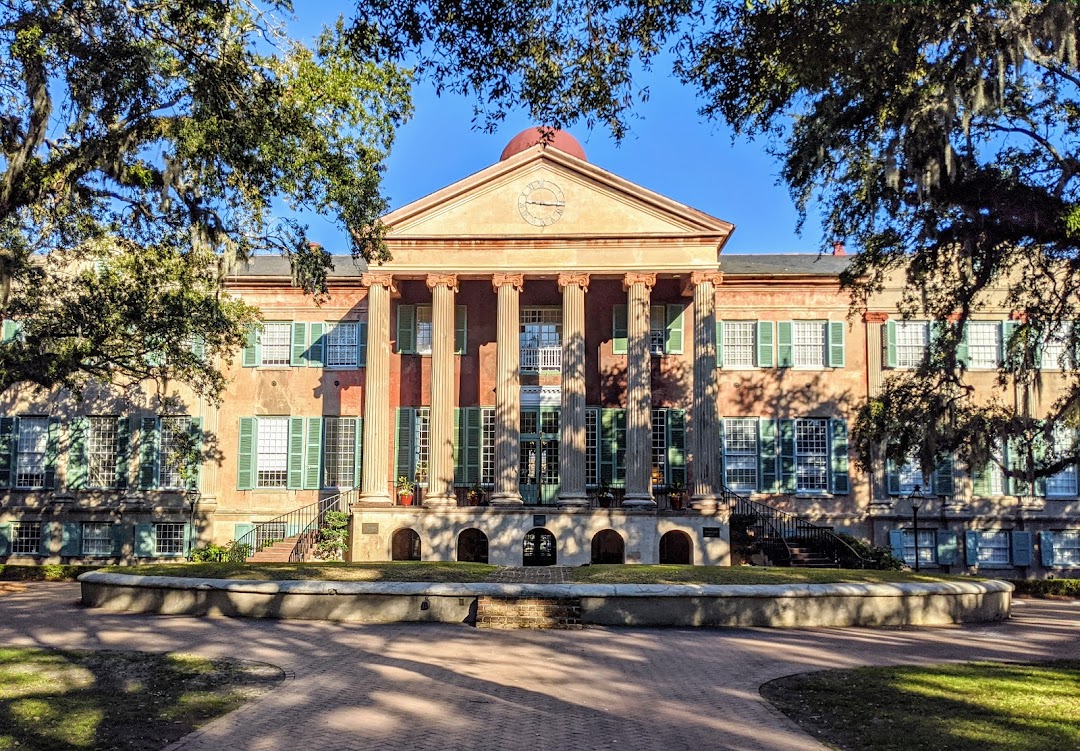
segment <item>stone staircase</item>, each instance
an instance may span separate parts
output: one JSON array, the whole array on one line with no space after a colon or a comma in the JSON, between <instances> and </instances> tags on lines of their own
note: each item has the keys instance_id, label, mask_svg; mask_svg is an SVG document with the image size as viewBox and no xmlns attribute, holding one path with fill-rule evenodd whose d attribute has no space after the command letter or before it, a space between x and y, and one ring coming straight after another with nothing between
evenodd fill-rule
<instances>
[{"instance_id":1,"label":"stone staircase","mask_svg":"<svg viewBox=\"0 0 1080 751\"><path fill-rule=\"evenodd\" d=\"M290 561L290 557L300 536L296 535L276 542L268 546L257 552L246 560L250 563L277 563L282 562L286 563Z\"/></svg>"},{"instance_id":2,"label":"stone staircase","mask_svg":"<svg viewBox=\"0 0 1080 751\"><path fill-rule=\"evenodd\" d=\"M817 548L809 546L789 545L790 557L789 566L794 567L817 568L837 568L836 562Z\"/></svg>"}]
</instances>

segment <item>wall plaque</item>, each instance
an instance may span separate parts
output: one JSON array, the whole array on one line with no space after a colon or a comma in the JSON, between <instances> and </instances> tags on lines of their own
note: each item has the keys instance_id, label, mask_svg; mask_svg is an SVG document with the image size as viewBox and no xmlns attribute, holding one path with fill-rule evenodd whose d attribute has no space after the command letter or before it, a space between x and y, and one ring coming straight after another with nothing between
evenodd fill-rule
<instances>
[{"instance_id":1,"label":"wall plaque","mask_svg":"<svg viewBox=\"0 0 1080 751\"><path fill-rule=\"evenodd\" d=\"M368 535L373 535L379 533L379 523L362 523L361 528L361 534Z\"/></svg>"},{"instance_id":2,"label":"wall plaque","mask_svg":"<svg viewBox=\"0 0 1080 751\"><path fill-rule=\"evenodd\" d=\"M721 527L703 527L703 536L706 538L719 538L721 535Z\"/></svg>"}]
</instances>

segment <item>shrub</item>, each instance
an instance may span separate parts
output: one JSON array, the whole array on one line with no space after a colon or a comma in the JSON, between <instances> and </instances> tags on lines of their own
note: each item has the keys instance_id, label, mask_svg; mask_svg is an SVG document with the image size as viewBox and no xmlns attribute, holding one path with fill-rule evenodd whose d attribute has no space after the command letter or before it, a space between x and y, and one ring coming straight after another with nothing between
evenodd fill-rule
<instances>
[{"instance_id":1,"label":"shrub","mask_svg":"<svg viewBox=\"0 0 1080 751\"><path fill-rule=\"evenodd\" d=\"M845 533L838 533L838 537L848 544L862 558L869 563L869 568L876 570L902 570L906 565L904 561L893 556L890 548L872 546L855 537Z\"/></svg>"},{"instance_id":2,"label":"shrub","mask_svg":"<svg viewBox=\"0 0 1080 751\"><path fill-rule=\"evenodd\" d=\"M223 546L211 544L205 547L192 550L190 557L193 562L224 562L229 560L230 546L236 545L235 541L229 543L229 546Z\"/></svg>"},{"instance_id":3,"label":"shrub","mask_svg":"<svg viewBox=\"0 0 1080 751\"><path fill-rule=\"evenodd\" d=\"M1041 598L1050 598L1063 597L1080 598L1080 579L1030 579L1026 580L1012 580L1011 582L1016 587L1015 594Z\"/></svg>"},{"instance_id":4,"label":"shrub","mask_svg":"<svg viewBox=\"0 0 1080 751\"><path fill-rule=\"evenodd\" d=\"M349 514L344 512L328 511L325 515L323 525L319 532L319 539L315 551L315 557L320 560L343 560L348 544L348 530Z\"/></svg>"}]
</instances>

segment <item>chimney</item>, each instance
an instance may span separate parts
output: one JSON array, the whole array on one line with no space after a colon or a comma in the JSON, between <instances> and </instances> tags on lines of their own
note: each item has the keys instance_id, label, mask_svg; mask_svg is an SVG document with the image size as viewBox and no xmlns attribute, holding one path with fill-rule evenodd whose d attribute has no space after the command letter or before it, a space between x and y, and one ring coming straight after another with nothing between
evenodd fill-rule
<instances>
[{"instance_id":1,"label":"chimney","mask_svg":"<svg viewBox=\"0 0 1080 751\"><path fill-rule=\"evenodd\" d=\"M833 251L832 255L837 256L847 256L844 244L838 241L833 244Z\"/></svg>"}]
</instances>

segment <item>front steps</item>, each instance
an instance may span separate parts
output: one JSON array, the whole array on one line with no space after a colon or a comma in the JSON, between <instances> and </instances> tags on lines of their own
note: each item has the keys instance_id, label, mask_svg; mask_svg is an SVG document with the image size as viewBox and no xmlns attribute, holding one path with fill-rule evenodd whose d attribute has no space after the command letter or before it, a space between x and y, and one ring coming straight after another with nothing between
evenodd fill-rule
<instances>
[{"instance_id":1,"label":"front steps","mask_svg":"<svg viewBox=\"0 0 1080 751\"><path fill-rule=\"evenodd\" d=\"M274 543L257 552L246 560L250 563L265 563L290 562L290 558L300 536L296 535Z\"/></svg>"}]
</instances>

